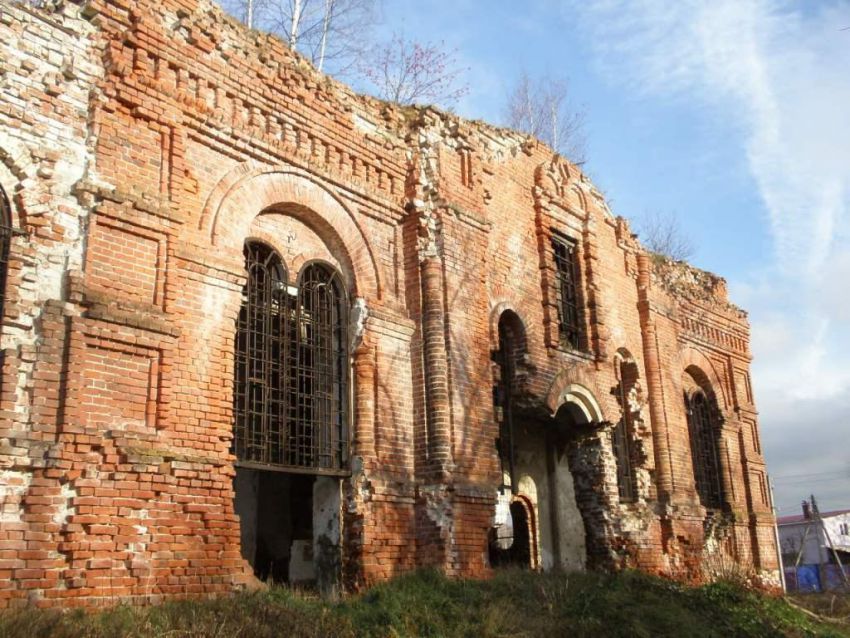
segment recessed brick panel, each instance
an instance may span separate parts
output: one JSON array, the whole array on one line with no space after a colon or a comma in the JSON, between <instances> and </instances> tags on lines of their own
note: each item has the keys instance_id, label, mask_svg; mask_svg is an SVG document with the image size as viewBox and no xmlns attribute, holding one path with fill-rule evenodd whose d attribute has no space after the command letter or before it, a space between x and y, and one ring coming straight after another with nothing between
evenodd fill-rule
<instances>
[{"instance_id":1,"label":"recessed brick panel","mask_svg":"<svg viewBox=\"0 0 850 638\"><path fill-rule=\"evenodd\" d=\"M82 422L86 425L102 430L148 427L156 427L156 414L159 378L159 351L135 347L129 344L101 339L86 341L83 378L80 401Z\"/></svg>"},{"instance_id":2,"label":"recessed brick panel","mask_svg":"<svg viewBox=\"0 0 850 638\"><path fill-rule=\"evenodd\" d=\"M161 303L165 246L163 238L143 229L99 216L90 233L90 245L87 260L87 277L90 284L107 290L119 297L124 297L152 304Z\"/></svg>"}]
</instances>

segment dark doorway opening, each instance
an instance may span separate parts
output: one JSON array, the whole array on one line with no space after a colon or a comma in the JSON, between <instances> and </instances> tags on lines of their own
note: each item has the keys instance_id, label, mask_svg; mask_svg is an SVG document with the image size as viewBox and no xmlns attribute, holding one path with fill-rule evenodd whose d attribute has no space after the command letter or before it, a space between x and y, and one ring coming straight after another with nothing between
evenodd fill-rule
<instances>
[{"instance_id":1,"label":"dark doorway opening","mask_svg":"<svg viewBox=\"0 0 850 638\"><path fill-rule=\"evenodd\" d=\"M512 530L512 534L510 538L494 536L490 543L489 552L490 563L492 567L500 567L511 566L527 568L532 567L532 525L526 505L518 499L510 503L510 523Z\"/></svg>"},{"instance_id":2,"label":"dark doorway opening","mask_svg":"<svg viewBox=\"0 0 850 638\"><path fill-rule=\"evenodd\" d=\"M252 565L255 575L261 580L282 583L294 583L309 584L316 580L313 557L314 485L316 481L316 476L294 474L237 467L235 482L235 509L240 518L242 555Z\"/></svg>"}]
</instances>

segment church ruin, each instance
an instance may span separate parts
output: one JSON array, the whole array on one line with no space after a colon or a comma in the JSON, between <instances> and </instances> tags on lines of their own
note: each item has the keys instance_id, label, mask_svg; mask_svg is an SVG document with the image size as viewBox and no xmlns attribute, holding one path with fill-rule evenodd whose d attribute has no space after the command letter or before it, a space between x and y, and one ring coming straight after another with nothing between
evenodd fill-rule
<instances>
[{"instance_id":1,"label":"church ruin","mask_svg":"<svg viewBox=\"0 0 850 638\"><path fill-rule=\"evenodd\" d=\"M749 330L745 313L730 304L721 278L647 253L579 168L532 138L429 108L404 108L366 97L319 73L273 37L249 31L206 0L65 0L41 9L7 2L0 7L0 296L0 606L96 605L226 593L267 580L354 589L427 565L454 576L477 577L508 563L534 569L637 568L697 582L730 561L770 582L778 576L772 516L750 379Z\"/></svg>"}]
</instances>

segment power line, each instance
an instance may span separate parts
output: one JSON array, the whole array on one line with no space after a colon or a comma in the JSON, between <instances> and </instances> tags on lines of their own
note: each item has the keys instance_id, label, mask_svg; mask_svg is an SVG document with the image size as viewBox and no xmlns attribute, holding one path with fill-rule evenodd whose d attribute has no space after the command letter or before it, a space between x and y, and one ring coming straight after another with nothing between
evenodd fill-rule
<instances>
[{"instance_id":1,"label":"power line","mask_svg":"<svg viewBox=\"0 0 850 638\"><path fill-rule=\"evenodd\" d=\"M777 487L786 488L801 485L817 484L841 481L850 481L850 477L833 477L835 478L813 479L800 479L781 483L777 483Z\"/></svg>"},{"instance_id":2,"label":"power line","mask_svg":"<svg viewBox=\"0 0 850 638\"><path fill-rule=\"evenodd\" d=\"M781 475L771 477L774 481L779 480L793 478L811 477L818 476L837 474L847 474L850 478L850 471L845 469L843 470L838 470L822 472L805 473L801 474Z\"/></svg>"}]
</instances>

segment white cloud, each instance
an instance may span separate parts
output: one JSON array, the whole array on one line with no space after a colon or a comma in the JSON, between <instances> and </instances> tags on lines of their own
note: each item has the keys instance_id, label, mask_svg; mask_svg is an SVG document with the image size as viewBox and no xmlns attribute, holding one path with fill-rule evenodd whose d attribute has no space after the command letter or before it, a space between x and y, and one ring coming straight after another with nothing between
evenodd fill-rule
<instances>
[{"instance_id":1,"label":"white cloud","mask_svg":"<svg viewBox=\"0 0 850 638\"><path fill-rule=\"evenodd\" d=\"M610 80L648 99L671 99L698 106L706 117L725 119L742 138L733 142L745 149L747 164L768 214L773 242L773 258L760 270L731 283L732 294L751 312L754 377L769 464L774 475L793 474L803 452L834 464L849 460L850 421L841 406L850 401L850 208L850 30L850 4L842 2L790 3L767 0L687 0L677 3L649 0L603 0L591 3L575 1L567 9L588 36L600 67ZM818 406L818 419L812 419L812 406ZM758 215L760 211L741 211L741 215Z\"/></svg>"}]
</instances>

